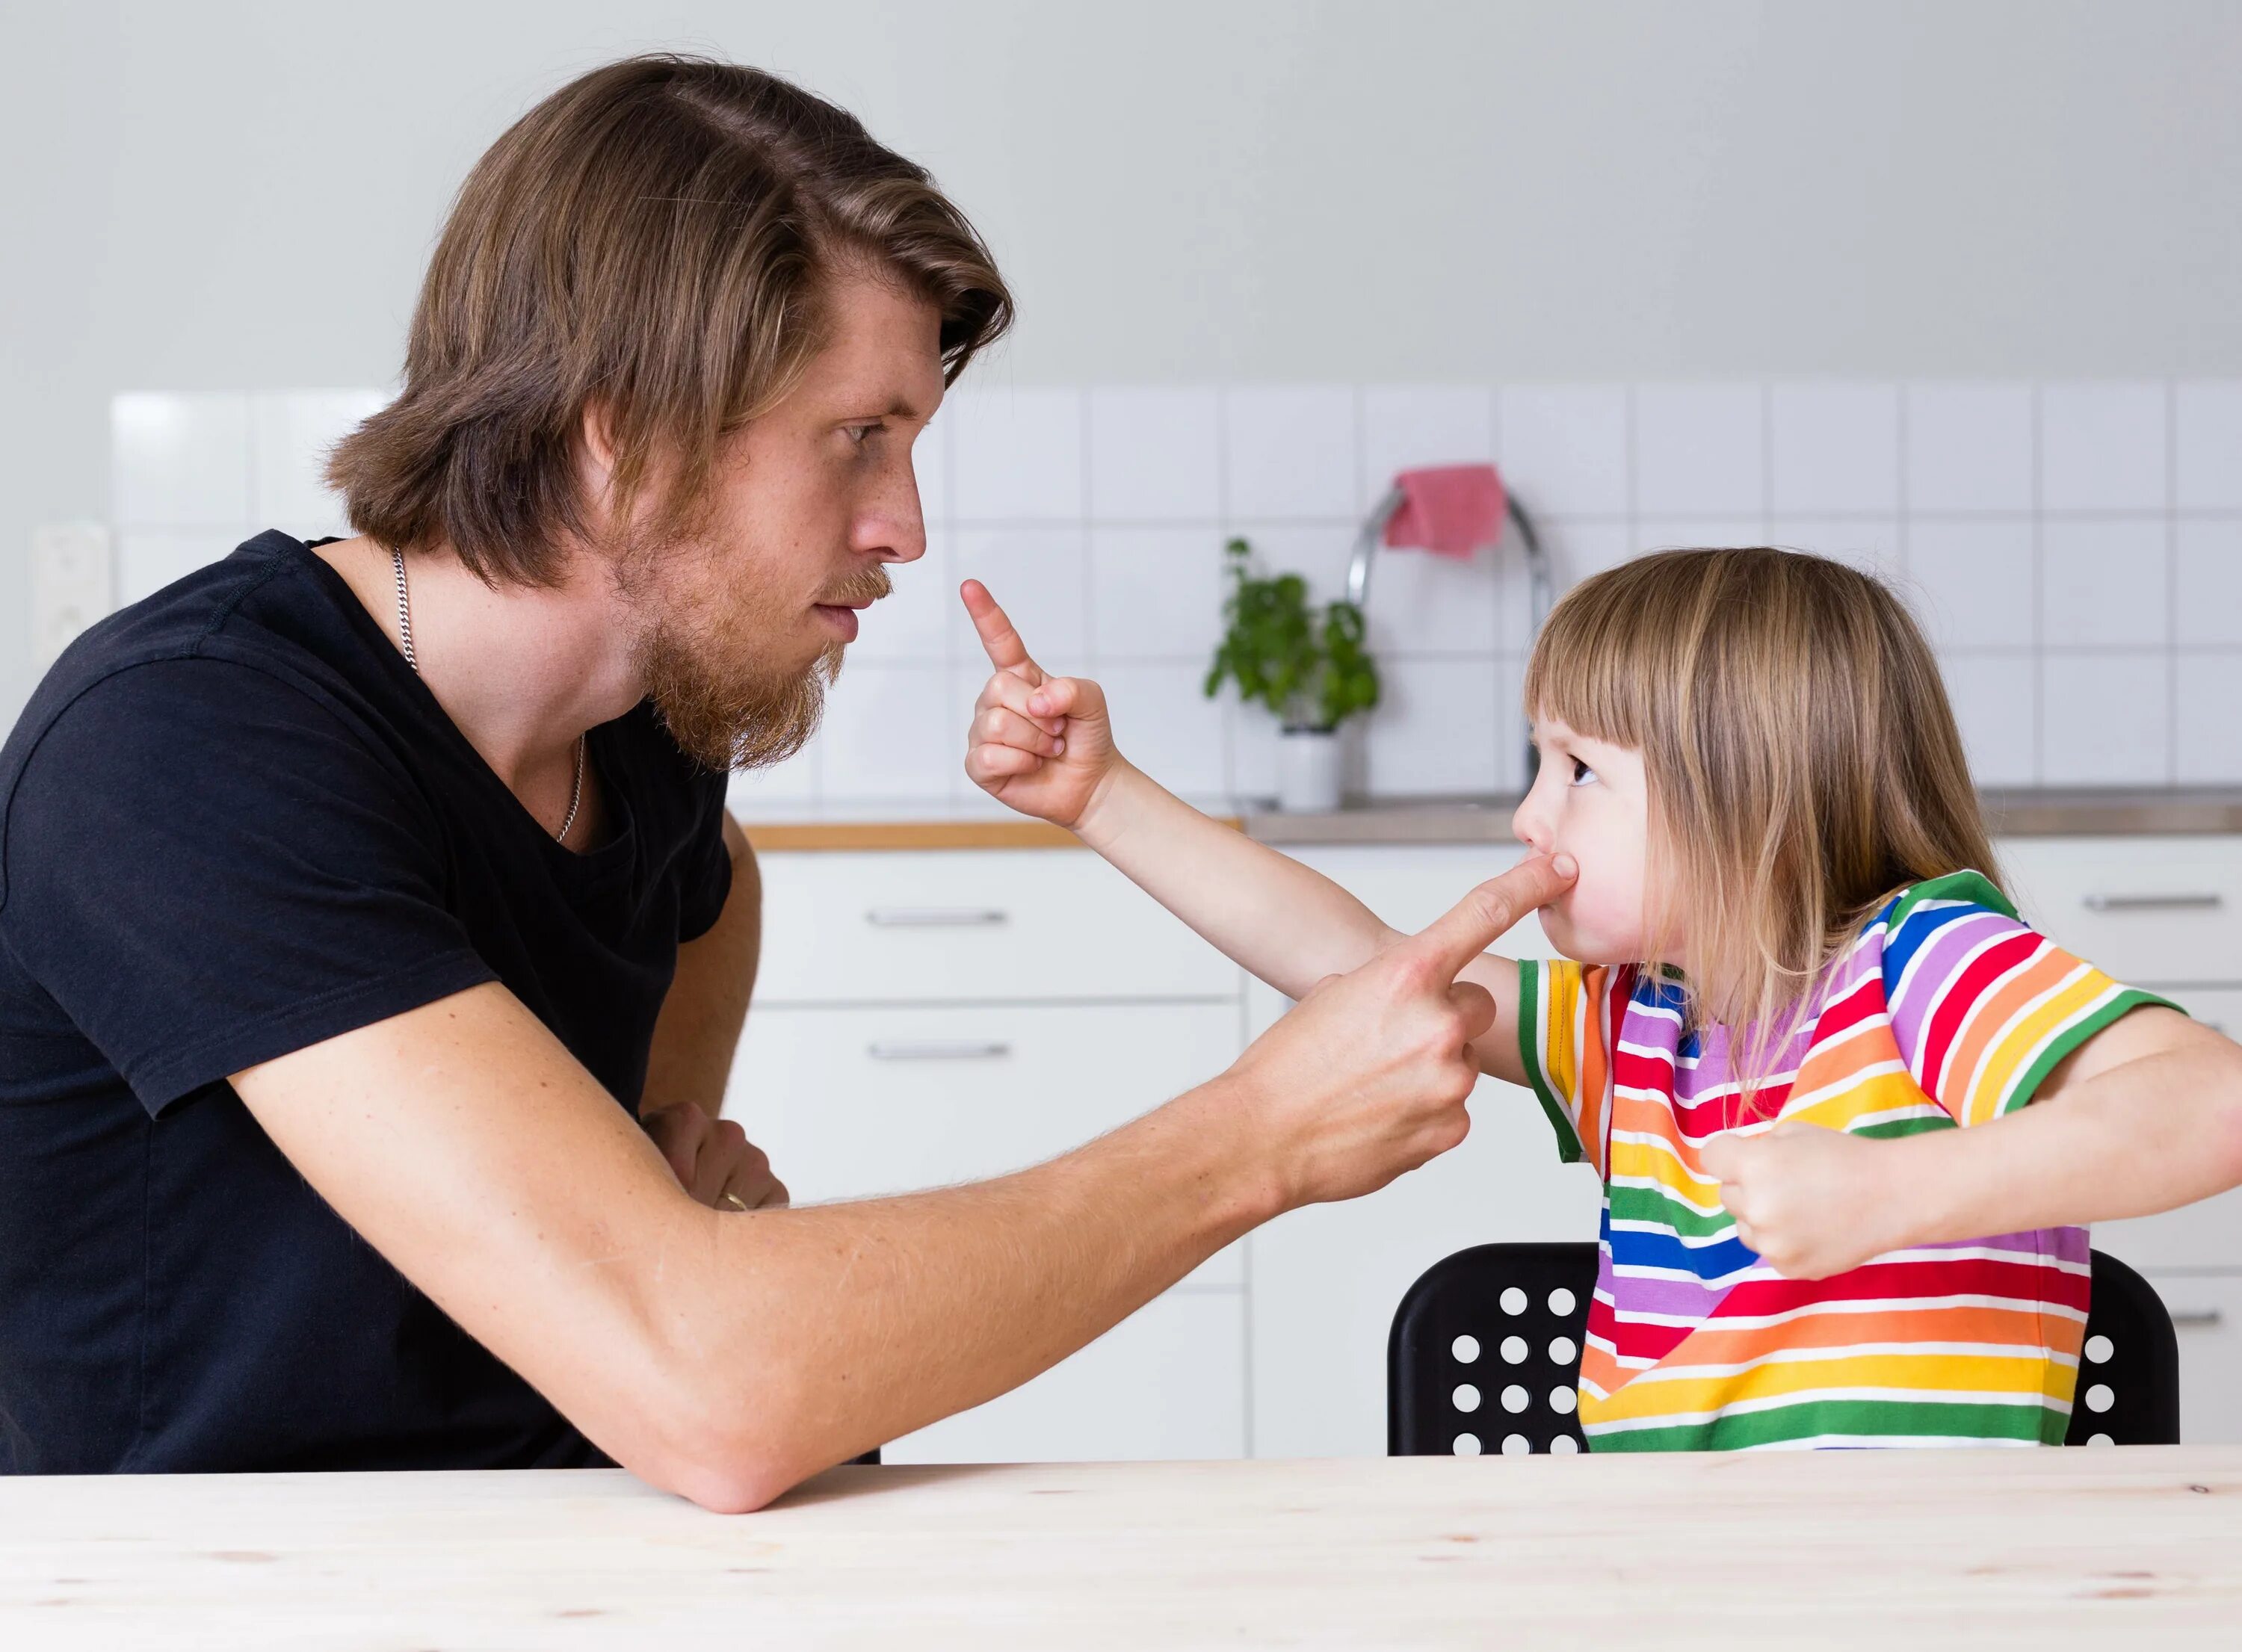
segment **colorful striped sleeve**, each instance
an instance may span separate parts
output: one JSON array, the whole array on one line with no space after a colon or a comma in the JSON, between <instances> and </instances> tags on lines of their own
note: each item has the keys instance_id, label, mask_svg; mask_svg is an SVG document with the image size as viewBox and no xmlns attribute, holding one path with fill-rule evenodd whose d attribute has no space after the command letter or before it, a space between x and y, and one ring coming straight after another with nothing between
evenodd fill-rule
<instances>
[{"instance_id":1,"label":"colorful striped sleeve","mask_svg":"<svg viewBox=\"0 0 2242 1652\"><path fill-rule=\"evenodd\" d=\"M1623 972L1561 960L1520 960L1518 1017L1520 1059L1528 1082L1556 1133L1561 1159L1567 1163L1588 1158L1600 1174L1605 1174L1614 982Z\"/></svg>"},{"instance_id":2,"label":"colorful striped sleeve","mask_svg":"<svg viewBox=\"0 0 2242 1652\"><path fill-rule=\"evenodd\" d=\"M2028 1104L2053 1067L2091 1037L2132 1009L2169 1001L2116 982L2021 921L2007 900L1982 875L1965 871L1912 886L1884 909L1882 963L1885 998L1896 1042L1916 1084L1964 1127L2002 1116Z\"/></svg>"}]
</instances>

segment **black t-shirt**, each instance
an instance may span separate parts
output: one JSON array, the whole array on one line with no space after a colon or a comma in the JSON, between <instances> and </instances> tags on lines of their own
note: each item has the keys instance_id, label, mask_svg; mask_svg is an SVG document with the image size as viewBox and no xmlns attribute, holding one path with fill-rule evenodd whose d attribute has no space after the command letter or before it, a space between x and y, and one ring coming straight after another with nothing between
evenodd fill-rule
<instances>
[{"instance_id":1,"label":"black t-shirt","mask_svg":"<svg viewBox=\"0 0 2242 1652\"><path fill-rule=\"evenodd\" d=\"M612 834L583 856L558 846L473 749L339 577L304 544L273 532L88 631L46 676L0 753L0 1473L557 1466L601 1461L597 1451L532 1388L458 1328L316 1195L249 1116L225 1075L493 979L515 993L621 1105L634 1110L678 945L714 924L730 887L722 826L723 780L689 761L645 705L588 735Z\"/></svg>"}]
</instances>

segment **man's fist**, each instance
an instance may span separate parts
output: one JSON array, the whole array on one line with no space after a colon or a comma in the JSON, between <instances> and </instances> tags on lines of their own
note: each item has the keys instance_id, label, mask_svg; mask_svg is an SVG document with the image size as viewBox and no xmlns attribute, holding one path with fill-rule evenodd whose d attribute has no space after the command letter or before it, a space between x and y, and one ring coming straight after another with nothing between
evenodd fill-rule
<instances>
[{"instance_id":1,"label":"man's fist","mask_svg":"<svg viewBox=\"0 0 2242 1652\"><path fill-rule=\"evenodd\" d=\"M697 1202L723 1212L784 1206L789 1201L786 1187L775 1177L766 1154L748 1141L738 1123L712 1117L695 1103L682 1102L648 1110L641 1115L641 1124L687 1191Z\"/></svg>"}]
</instances>

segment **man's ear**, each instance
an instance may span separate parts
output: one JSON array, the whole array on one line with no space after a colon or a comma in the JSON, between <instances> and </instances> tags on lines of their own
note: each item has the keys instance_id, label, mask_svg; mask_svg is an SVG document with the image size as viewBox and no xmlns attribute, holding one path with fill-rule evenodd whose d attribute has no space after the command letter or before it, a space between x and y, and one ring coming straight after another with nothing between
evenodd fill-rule
<instances>
[{"instance_id":1,"label":"man's ear","mask_svg":"<svg viewBox=\"0 0 2242 1652\"><path fill-rule=\"evenodd\" d=\"M588 470L586 480L594 485L594 492L603 493L614 466L614 443L613 438L613 409L603 399L593 398L586 403L581 417L580 431L581 452Z\"/></svg>"}]
</instances>

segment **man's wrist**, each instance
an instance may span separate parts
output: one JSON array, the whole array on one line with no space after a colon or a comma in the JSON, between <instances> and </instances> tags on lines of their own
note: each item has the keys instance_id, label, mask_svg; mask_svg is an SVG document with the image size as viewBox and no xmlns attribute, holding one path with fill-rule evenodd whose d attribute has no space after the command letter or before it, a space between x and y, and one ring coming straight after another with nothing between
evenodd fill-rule
<instances>
[{"instance_id":1,"label":"man's wrist","mask_svg":"<svg viewBox=\"0 0 2242 1652\"><path fill-rule=\"evenodd\" d=\"M1177 1099L1165 1110L1207 1152L1202 1174L1217 1225L1240 1236L1283 1214L1298 1202L1272 1155L1253 1081L1232 1070L1217 1076Z\"/></svg>"}]
</instances>

